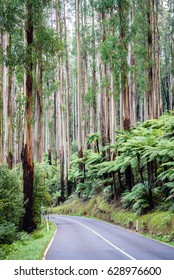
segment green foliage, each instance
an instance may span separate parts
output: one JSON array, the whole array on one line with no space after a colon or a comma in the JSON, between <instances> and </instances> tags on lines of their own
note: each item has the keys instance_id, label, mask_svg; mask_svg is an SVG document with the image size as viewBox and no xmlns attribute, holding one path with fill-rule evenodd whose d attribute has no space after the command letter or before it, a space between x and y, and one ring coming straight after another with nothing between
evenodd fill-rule
<instances>
[{"instance_id":1,"label":"green foliage","mask_svg":"<svg viewBox=\"0 0 174 280\"><path fill-rule=\"evenodd\" d=\"M166 168L167 170L164 171L159 174L158 179L160 179L163 183L164 181L163 189L166 195L166 201L174 199L174 162L172 161L173 162L169 162L162 164L162 167ZM172 206L171 204L171 209L174 210L173 204Z\"/></svg>"},{"instance_id":2,"label":"green foliage","mask_svg":"<svg viewBox=\"0 0 174 280\"><path fill-rule=\"evenodd\" d=\"M94 194L96 189L97 192L104 191L106 199L113 197L114 188L119 191L119 195L128 189L126 178L126 171L128 167L131 167L132 176L134 176L134 185L131 192L124 196L123 205L131 208L139 214L146 212L149 208L149 190L145 182L149 182L149 177L148 162L152 162L152 177L151 181L152 193L152 197L155 207L162 207L162 209L172 209L172 203L174 196L173 186L174 176L174 166L173 162L174 154L174 141L173 137L174 119L173 111L162 116L159 120L149 120L127 131L119 130L116 135L116 144L105 148L109 149L110 147L111 152L115 152L116 156L114 160L109 161L102 157L102 154L95 153L91 151L84 151L84 156L81 160L77 156L77 154L73 154L73 158L69 172L69 178L71 183L74 184L74 188L81 198L87 199L91 197L91 190ZM97 132L89 135L88 142L93 143L100 136ZM82 163L85 169L85 172L79 172L78 163ZM78 183L78 179L83 179L84 183ZM113 184L115 179L115 187Z\"/></svg>"},{"instance_id":3,"label":"green foliage","mask_svg":"<svg viewBox=\"0 0 174 280\"><path fill-rule=\"evenodd\" d=\"M18 168L12 169L14 170L9 170L6 166L2 165L0 165L0 242L9 243L13 241L16 237L16 233L20 226L20 224L23 212L23 200L22 187L22 183L20 175Z\"/></svg>"},{"instance_id":4,"label":"green foliage","mask_svg":"<svg viewBox=\"0 0 174 280\"><path fill-rule=\"evenodd\" d=\"M51 194L49 191L50 182L55 174L56 172L56 168L55 170L54 166L48 164L48 162L39 163L35 162L34 167L34 195L33 193L34 199L34 217L36 224L40 224L41 222L41 211L43 206L46 207L50 206L51 204Z\"/></svg>"},{"instance_id":5,"label":"green foliage","mask_svg":"<svg viewBox=\"0 0 174 280\"><path fill-rule=\"evenodd\" d=\"M87 143L89 143L90 144L95 142L98 141L100 142L101 138L101 137L100 133L96 132L97 133L93 133L88 136Z\"/></svg>"},{"instance_id":6,"label":"green foliage","mask_svg":"<svg viewBox=\"0 0 174 280\"><path fill-rule=\"evenodd\" d=\"M131 192L126 191L123 195L121 200L122 204L122 207L126 209L131 209L134 211L136 211L136 214L142 214L146 212L149 208L149 193L147 184L143 185L144 184L138 184L133 187Z\"/></svg>"},{"instance_id":7,"label":"green foliage","mask_svg":"<svg viewBox=\"0 0 174 280\"><path fill-rule=\"evenodd\" d=\"M42 221L42 224L38 227L37 231L33 232L32 234L28 234L23 232L19 234L18 235L18 240L11 244L0 245L0 259L3 260L41 260L43 257L44 252L53 235L55 231L56 227L54 224L50 223L49 227L50 229L51 230L47 231L46 223Z\"/></svg>"},{"instance_id":8,"label":"green foliage","mask_svg":"<svg viewBox=\"0 0 174 280\"><path fill-rule=\"evenodd\" d=\"M12 32L16 26L16 25L21 24L22 24L22 20L20 16L21 16L24 9L23 10L23 5L21 5L23 1L24 0L0 0L0 29L4 30L2 31Z\"/></svg>"},{"instance_id":9,"label":"green foliage","mask_svg":"<svg viewBox=\"0 0 174 280\"><path fill-rule=\"evenodd\" d=\"M9 244L11 243L16 239L17 235L17 228L15 224L10 222L5 222L2 224L0 224L0 244L6 243Z\"/></svg>"},{"instance_id":10,"label":"green foliage","mask_svg":"<svg viewBox=\"0 0 174 280\"><path fill-rule=\"evenodd\" d=\"M98 185L96 180L88 180L90 181L85 181L85 183L79 183L76 188L76 192L81 199L85 201L86 200L87 200L100 193L101 192L101 188L100 185Z\"/></svg>"}]
</instances>

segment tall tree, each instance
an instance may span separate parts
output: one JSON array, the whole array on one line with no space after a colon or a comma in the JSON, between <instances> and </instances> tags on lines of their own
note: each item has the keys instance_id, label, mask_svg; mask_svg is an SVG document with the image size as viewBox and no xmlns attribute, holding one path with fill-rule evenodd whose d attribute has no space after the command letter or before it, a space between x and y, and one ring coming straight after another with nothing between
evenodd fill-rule
<instances>
[{"instance_id":1,"label":"tall tree","mask_svg":"<svg viewBox=\"0 0 174 280\"><path fill-rule=\"evenodd\" d=\"M161 94L160 73L160 59L159 38L158 17L158 1L154 0L147 0L147 9L148 31L148 62L149 64L148 68L149 90L149 105L150 117L151 119L158 118L161 113L162 113L161 102Z\"/></svg>"},{"instance_id":2,"label":"tall tree","mask_svg":"<svg viewBox=\"0 0 174 280\"><path fill-rule=\"evenodd\" d=\"M66 3L64 3L64 33L65 39L64 37L65 44L66 62L65 69L66 67L66 104L67 122L67 155L68 159L66 168L65 169L65 184L66 186L67 198L70 194L70 188L68 182L68 169L70 166L72 152L71 141L71 132L70 113L70 86L69 67L69 58L68 47L67 34L67 30L66 11ZM66 128L65 124L64 126L64 130ZM64 132L64 137L66 140L65 134ZM65 144L65 148L66 150L66 146Z\"/></svg>"},{"instance_id":3,"label":"tall tree","mask_svg":"<svg viewBox=\"0 0 174 280\"><path fill-rule=\"evenodd\" d=\"M4 52L5 56L4 71L4 86L3 90L4 92L4 96L3 100L4 100L3 105L5 122L4 123L5 127L4 148L6 160L9 168L12 169L13 163L13 145L12 124L12 68L10 59L11 49L11 34L7 32L3 35L4 41Z\"/></svg>"},{"instance_id":4,"label":"tall tree","mask_svg":"<svg viewBox=\"0 0 174 280\"><path fill-rule=\"evenodd\" d=\"M23 169L24 191L24 205L25 211L23 219L23 230L31 233L36 226L34 219L33 198L33 186L34 176L33 153L32 149L33 141L33 133L32 129L33 121L32 107L33 89L33 79L32 75L33 65L33 56L32 58L33 52L33 19L32 10L33 4L31 0L26 0L25 11L25 36L27 55L27 60L25 72L24 88L26 97L25 111L24 122L24 138L21 156L22 158Z\"/></svg>"},{"instance_id":5,"label":"tall tree","mask_svg":"<svg viewBox=\"0 0 174 280\"><path fill-rule=\"evenodd\" d=\"M76 18L77 34L76 32L77 40L77 92L78 110L78 157L81 158L83 157L82 137L82 111L81 113L82 107L82 100L81 81L81 49L80 30L80 0L76 0ZM80 170L82 168L81 164L80 166Z\"/></svg>"},{"instance_id":6,"label":"tall tree","mask_svg":"<svg viewBox=\"0 0 174 280\"><path fill-rule=\"evenodd\" d=\"M2 143L3 138L2 137L3 133L2 129L3 129L2 123L3 117L3 96L2 92L3 94L2 79L2 51L3 51L2 44L2 34L0 31L0 163L4 162L3 161L3 141Z\"/></svg>"},{"instance_id":7,"label":"tall tree","mask_svg":"<svg viewBox=\"0 0 174 280\"><path fill-rule=\"evenodd\" d=\"M119 17L119 24L120 40L120 44L122 49L121 58L121 96L122 100L121 105L122 103L121 113L121 117L120 117L122 125L125 130L128 130L130 127L130 100L129 96L128 77L128 65L127 61L128 55L128 46L127 42L128 24L129 7L129 3L128 0L124 0L122 1L118 1Z\"/></svg>"},{"instance_id":8,"label":"tall tree","mask_svg":"<svg viewBox=\"0 0 174 280\"><path fill-rule=\"evenodd\" d=\"M35 96L35 138L36 155L36 159L38 162L42 162L42 151L43 151L42 147L43 139L42 134L43 116L42 111L43 113L42 106L42 83L43 83L42 79L43 75L42 62L42 53L41 48L40 48L37 61L36 70L36 74L37 84Z\"/></svg>"}]
</instances>

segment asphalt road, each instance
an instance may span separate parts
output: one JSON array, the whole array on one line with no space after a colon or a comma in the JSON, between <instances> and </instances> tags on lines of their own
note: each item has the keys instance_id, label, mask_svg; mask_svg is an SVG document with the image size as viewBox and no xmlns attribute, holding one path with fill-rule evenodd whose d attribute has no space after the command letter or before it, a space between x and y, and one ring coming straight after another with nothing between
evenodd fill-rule
<instances>
[{"instance_id":1,"label":"asphalt road","mask_svg":"<svg viewBox=\"0 0 174 280\"><path fill-rule=\"evenodd\" d=\"M162 243L121 228L105 222L89 218L81 217L52 215L50 219L57 225L58 229L49 249L46 254L45 259L48 260L132 260L174 260L174 247L169 246Z\"/></svg>"}]
</instances>

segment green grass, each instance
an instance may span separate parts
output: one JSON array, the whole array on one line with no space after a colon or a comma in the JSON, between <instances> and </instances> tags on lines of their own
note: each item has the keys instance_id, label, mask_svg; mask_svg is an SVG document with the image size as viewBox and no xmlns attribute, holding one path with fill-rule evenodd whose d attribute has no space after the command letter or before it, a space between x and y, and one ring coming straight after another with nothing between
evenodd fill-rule
<instances>
[{"instance_id":1,"label":"green grass","mask_svg":"<svg viewBox=\"0 0 174 280\"><path fill-rule=\"evenodd\" d=\"M41 260L46 249L55 231L56 227L54 224L50 223L50 229L51 230L47 231L45 222L44 221L40 227L39 227L37 231L36 231L31 234L21 233L20 240L17 241L10 245L1 245L0 248L0 259L11 260Z\"/></svg>"},{"instance_id":2,"label":"green grass","mask_svg":"<svg viewBox=\"0 0 174 280\"><path fill-rule=\"evenodd\" d=\"M52 213L75 215L79 215L97 218L105 221L110 222L125 228L135 231L136 227L136 221L138 218L139 228L138 232L144 235L148 235L148 236L172 245L174 245L174 213L167 211L156 211L150 212L145 215L137 216L135 212L127 211L121 208L119 204L114 202L108 204L102 196L98 196L93 198L88 201L83 202L78 199L73 199L57 207L52 209Z\"/></svg>"}]
</instances>

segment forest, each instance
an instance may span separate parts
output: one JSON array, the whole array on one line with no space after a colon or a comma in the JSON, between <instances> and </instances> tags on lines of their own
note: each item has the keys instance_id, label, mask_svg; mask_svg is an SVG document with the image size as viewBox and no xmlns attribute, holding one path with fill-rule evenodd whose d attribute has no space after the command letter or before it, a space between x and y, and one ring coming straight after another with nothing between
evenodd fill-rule
<instances>
[{"instance_id":1,"label":"forest","mask_svg":"<svg viewBox=\"0 0 174 280\"><path fill-rule=\"evenodd\" d=\"M33 232L41 222L41 215L47 208L61 204L68 200L76 197L82 201L86 201L99 194L103 195L106 201L118 203L123 208L141 215L157 209L161 211L174 211L174 9L174 0L36 0L0 0L0 243L12 243L22 230L28 233Z\"/></svg>"}]
</instances>

